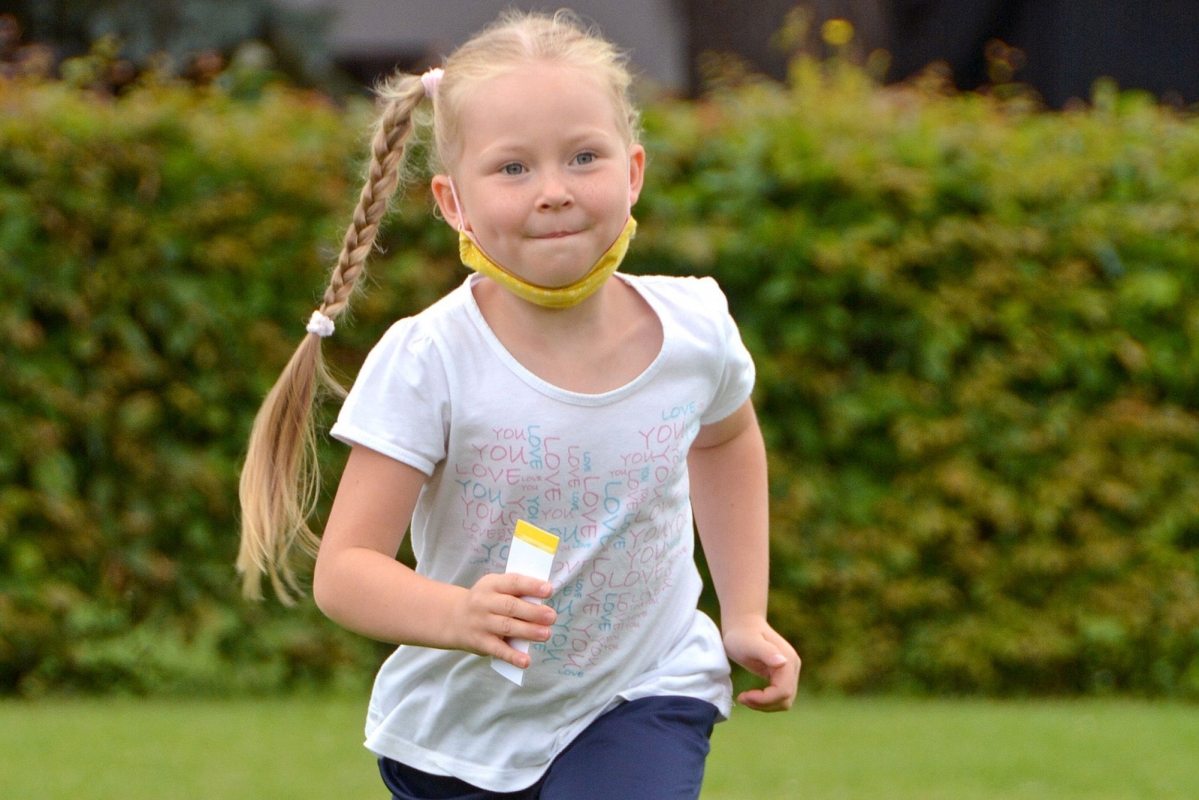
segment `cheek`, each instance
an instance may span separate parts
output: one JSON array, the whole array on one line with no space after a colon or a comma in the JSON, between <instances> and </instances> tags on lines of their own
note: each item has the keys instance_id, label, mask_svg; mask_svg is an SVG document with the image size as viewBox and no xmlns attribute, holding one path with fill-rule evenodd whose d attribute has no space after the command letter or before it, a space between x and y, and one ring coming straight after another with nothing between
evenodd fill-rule
<instances>
[{"instance_id":1,"label":"cheek","mask_svg":"<svg viewBox=\"0 0 1199 800\"><path fill-rule=\"evenodd\" d=\"M602 182L598 182L580 193L580 199L597 210L614 211L627 205L629 198L629 188L627 182L617 179L612 179Z\"/></svg>"},{"instance_id":2,"label":"cheek","mask_svg":"<svg viewBox=\"0 0 1199 800\"><path fill-rule=\"evenodd\" d=\"M489 193L485 202L476 204L476 209L469 220L476 232L501 233L508 233L515 229L519 229L523 224L521 200L516 193L500 191Z\"/></svg>"}]
</instances>

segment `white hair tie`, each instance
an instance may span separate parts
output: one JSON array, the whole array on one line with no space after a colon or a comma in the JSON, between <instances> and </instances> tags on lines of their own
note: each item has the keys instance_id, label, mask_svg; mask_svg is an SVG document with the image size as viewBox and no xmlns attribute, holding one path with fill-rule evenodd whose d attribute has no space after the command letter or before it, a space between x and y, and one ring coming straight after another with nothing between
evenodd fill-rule
<instances>
[{"instance_id":1,"label":"white hair tie","mask_svg":"<svg viewBox=\"0 0 1199 800\"><path fill-rule=\"evenodd\" d=\"M431 99L435 98L436 94L444 73L443 68L432 68L421 75L421 79L426 97Z\"/></svg>"},{"instance_id":2,"label":"white hair tie","mask_svg":"<svg viewBox=\"0 0 1199 800\"><path fill-rule=\"evenodd\" d=\"M326 338L334 333L335 327L333 320L318 310L314 311L307 324L307 331L317 335L322 338Z\"/></svg>"}]
</instances>

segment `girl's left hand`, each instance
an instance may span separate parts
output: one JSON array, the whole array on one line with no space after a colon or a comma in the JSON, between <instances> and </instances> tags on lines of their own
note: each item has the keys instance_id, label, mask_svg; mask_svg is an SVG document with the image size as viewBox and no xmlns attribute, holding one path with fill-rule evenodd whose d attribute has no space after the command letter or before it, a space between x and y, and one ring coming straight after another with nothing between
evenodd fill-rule
<instances>
[{"instance_id":1,"label":"girl's left hand","mask_svg":"<svg viewBox=\"0 0 1199 800\"><path fill-rule=\"evenodd\" d=\"M738 702L752 709L767 712L787 710L793 705L797 690L801 661L795 649L772 628L764 618L755 617L731 623L724 621L723 641L728 657L754 674L769 680L769 686L742 692L737 698Z\"/></svg>"}]
</instances>

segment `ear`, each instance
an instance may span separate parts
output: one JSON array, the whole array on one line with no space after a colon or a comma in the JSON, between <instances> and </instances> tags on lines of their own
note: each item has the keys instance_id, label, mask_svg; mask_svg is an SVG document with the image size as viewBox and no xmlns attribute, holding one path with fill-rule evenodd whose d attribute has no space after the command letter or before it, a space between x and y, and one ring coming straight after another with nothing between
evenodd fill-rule
<instances>
[{"instance_id":1,"label":"ear","mask_svg":"<svg viewBox=\"0 0 1199 800\"><path fill-rule=\"evenodd\" d=\"M644 147L639 144L632 144L629 149L629 199L630 207L636 204L643 185L646 154Z\"/></svg>"},{"instance_id":2,"label":"ear","mask_svg":"<svg viewBox=\"0 0 1199 800\"><path fill-rule=\"evenodd\" d=\"M458 230L463 221L460 217L459 205L455 202L453 190L451 186L451 179L448 175L438 174L432 178L431 187L435 200L443 218L453 229ZM469 225L465 226L469 231Z\"/></svg>"}]
</instances>

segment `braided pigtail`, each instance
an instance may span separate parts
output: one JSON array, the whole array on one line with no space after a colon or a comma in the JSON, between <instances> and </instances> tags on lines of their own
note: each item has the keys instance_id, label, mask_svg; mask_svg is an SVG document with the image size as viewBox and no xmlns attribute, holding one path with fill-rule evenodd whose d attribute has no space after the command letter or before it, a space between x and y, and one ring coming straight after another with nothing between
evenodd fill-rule
<instances>
[{"instance_id":1,"label":"braided pigtail","mask_svg":"<svg viewBox=\"0 0 1199 800\"><path fill-rule=\"evenodd\" d=\"M345 311L374 243L390 199L400 182L406 145L413 131L413 113L426 91L419 76L396 74L379 89L381 111L372 136L368 173L322 303L307 326L309 330L261 406L253 425L239 487L242 514L241 537L237 566L243 577L244 596L261 599L261 576L267 574L277 596L286 606L294 603L293 595L302 593L290 557L297 545L314 558L320 540L307 524L319 496L316 436L312 410L314 399L322 390L344 397L345 391L330 375L322 359L321 339L333 332L333 322Z\"/></svg>"}]
</instances>

